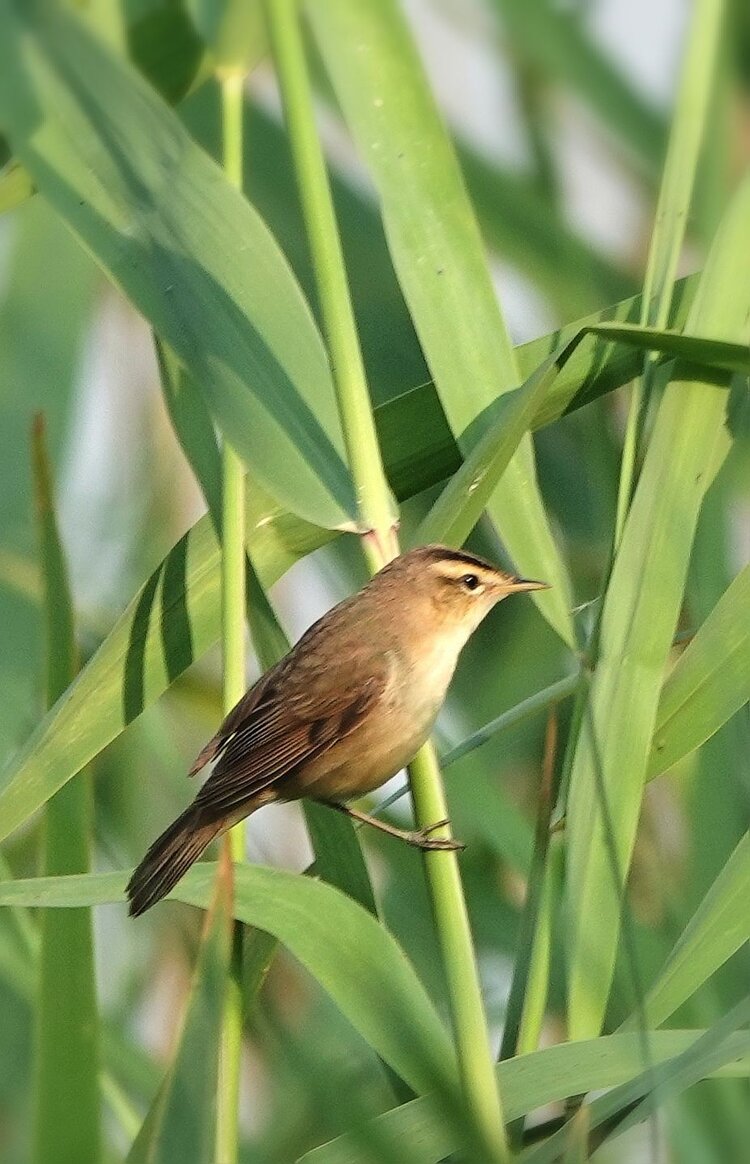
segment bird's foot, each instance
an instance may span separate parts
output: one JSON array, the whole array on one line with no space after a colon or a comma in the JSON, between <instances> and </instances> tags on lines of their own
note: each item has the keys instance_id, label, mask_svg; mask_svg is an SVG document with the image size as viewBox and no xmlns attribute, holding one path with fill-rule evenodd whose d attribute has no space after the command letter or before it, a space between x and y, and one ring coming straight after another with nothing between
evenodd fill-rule
<instances>
[{"instance_id":1,"label":"bird's foot","mask_svg":"<svg viewBox=\"0 0 750 1164\"><path fill-rule=\"evenodd\" d=\"M437 838L430 835L435 831L450 824L449 819L444 819L405 835L408 843L425 851L462 851L466 848L465 844L452 838Z\"/></svg>"},{"instance_id":2,"label":"bird's foot","mask_svg":"<svg viewBox=\"0 0 750 1164\"><path fill-rule=\"evenodd\" d=\"M463 843L450 838L437 838L430 835L437 830L450 824L449 820L445 819L415 831L404 830L371 816L344 803L329 801L323 801L327 806L348 816L358 822L369 825L388 835L404 841L408 844L424 851L461 851L466 847Z\"/></svg>"}]
</instances>

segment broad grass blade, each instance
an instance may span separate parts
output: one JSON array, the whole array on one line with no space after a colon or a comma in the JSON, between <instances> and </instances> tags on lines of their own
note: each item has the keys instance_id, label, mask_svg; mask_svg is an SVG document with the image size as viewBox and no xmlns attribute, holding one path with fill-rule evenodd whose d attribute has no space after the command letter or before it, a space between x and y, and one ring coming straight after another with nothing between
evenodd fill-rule
<instances>
[{"instance_id":1,"label":"broad grass blade","mask_svg":"<svg viewBox=\"0 0 750 1164\"><path fill-rule=\"evenodd\" d=\"M532 421L532 429L538 429L631 381L642 369L642 349L611 342L596 333L597 326L611 327L638 319L642 298L633 297L577 321L555 332L514 348L521 379L526 381L551 354L563 349L583 331L589 329L552 382ZM382 447L387 474L398 497L402 500L446 478L460 466L461 457L444 415L434 384L428 382L403 391L395 391L375 407L375 418ZM672 329L683 325L698 284L699 275L692 275L676 283L669 324ZM501 396L483 411L482 420L488 428L506 405Z\"/></svg>"},{"instance_id":2,"label":"broad grass blade","mask_svg":"<svg viewBox=\"0 0 750 1164\"><path fill-rule=\"evenodd\" d=\"M453 1094L457 1083L457 1067L448 1034L413 969L397 942L366 910L331 885L288 872L257 865L235 866L235 918L275 935L326 990L364 1038L417 1093L443 1088ZM123 901L127 874L115 873L0 883L0 904L77 907ZM216 865L204 862L188 871L171 897L206 909L211 901Z\"/></svg>"},{"instance_id":3,"label":"broad grass blade","mask_svg":"<svg viewBox=\"0 0 750 1164\"><path fill-rule=\"evenodd\" d=\"M556 354L547 359L518 390L501 398L505 407L473 448L436 501L418 529L416 539L417 544L440 542L455 546L462 545L478 521L497 487L557 374L558 358Z\"/></svg>"},{"instance_id":4,"label":"broad grass blade","mask_svg":"<svg viewBox=\"0 0 750 1164\"><path fill-rule=\"evenodd\" d=\"M591 688L591 698L575 754L567 812L568 855L567 888L570 1032L581 1039L599 1031L608 997L620 929L623 887L630 861L663 676L683 593L694 532L703 497L728 451L731 441L725 425L726 393L714 385L697 381L671 383L665 391L604 601L599 660ZM750 179L740 187L716 239L686 326L688 331L740 343L746 338L750 316L750 284L744 259L750 245Z\"/></svg>"},{"instance_id":5,"label":"broad grass blade","mask_svg":"<svg viewBox=\"0 0 750 1164\"><path fill-rule=\"evenodd\" d=\"M561 371L534 422L535 429L551 423L562 415L632 380L642 369L642 354L635 349L615 346L594 333L595 325L610 326L617 324L636 325L642 308L642 297L637 295L563 327L558 331L515 348L522 379L527 377L553 352L563 347L581 331L588 328L593 332L584 338ZM671 330L683 330L699 285L700 275L694 274L675 283L668 323Z\"/></svg>"},{"instance_id":6,"label":"broad grass blade","mask_svg":"<svg viewBox=\"0 0 750 1164\"><path fill-rule=\"evenodd\" d=\"M631 1081L623 1084L593 1101L589 1108L591 1127L596 1129L611 1121L612 1131L594 1139L595 1147L620 1134L634 1124L648 1118L664 1101L732 1063L739 1056L750 1054L750 1031L744 1029L750 1009L750 995L691 1043L687 1048L665 1062L651 1066ZM537 1148L523 1154L524 1164L551 1164L559 1159L569 1140L570 1125L566 1125Z\"/></svg>"},{"instance_id":7,"label":"broad grass blade","mask_svg":"<svg viewBox=\"0 0 750 1164\"><path fill-rule=\"evenodd\" d=\"M352 528L355 510L353 489L342 455L342 441L326 354L310 310L282 254L259 216L187 134L176 116L137 72L94 36L68 8L35 1L21 5L5 0L0 5L0 115L16 155L29 171L44 196L195 377L213 415L247 465L270 492L295 513L325 528Z\"/></svg>"},{"instance_id":8,"label":"broad grass blade","mask_svg":"<svg viewBox=\"0 0 750 1164\"><path fill-rule=\"evenodd\" d=\"M637 326L625 323L615 324L601 323L591 328L593 334L635 346L644 350L652 350L701 367L745 374L750 373L750 352L745 344L681 333L656 328Z\"/></svg>"},{"instance_id":9,"label":"broad grass blade","mask_svg":"<svg viewBox=\"0 0 750 1164\"><path fill-rule=\"evenodd\" d=\"M502 1090L508 1119L517 1119L545 1105L601 1088L615 1087L637 1077L643 1069L642 1037L635 1034L618 1034L581 1042L561 1044L498 1064L497 1075ZM436 1164L458 1148L458 1141L437 1124L435 1097L422 1097L385 1113L373 1120L415 1146L420 1164ZM653 1064L658 1065L689 1049L705 1033L701 1031L658 1031L649 1033L649 1045ZM357 1143L350 1136L342 1136L305 1154L300 1164L359 1164L361 1157ZM750 1060L744 1031L728 1042L727 1050L733 1050L738 1058L719 1071L746 1077L750 1072Z\"/></svg>"},{"instance_id":10,"label":"broad grass blade","mask_svg":"<svg viewBox=\"0 0 750 1164\"><path fill-rule=\"evenodd\" d=\"M480 235L449 138L442 124L404 20L392 0L363 0L355 5L343 0L310 0L307 14L346 120L377 185L389 249L442 404L462 454L466 457L485 430L481 414L499 396L522 382L490 277ZM523 439L487 509L521 572L548 580L553 588L533 595L545 617L568 644L575 644L567 573L552 538L537 486L533 449L529 437Z\"/></svg>"}]
</instances>

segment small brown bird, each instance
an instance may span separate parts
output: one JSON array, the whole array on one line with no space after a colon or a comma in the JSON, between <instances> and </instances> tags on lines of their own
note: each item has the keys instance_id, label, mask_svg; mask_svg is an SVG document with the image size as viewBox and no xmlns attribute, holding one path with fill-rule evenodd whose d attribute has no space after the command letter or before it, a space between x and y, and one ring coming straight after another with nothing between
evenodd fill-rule
<instances>
[{"instance_id":1,"label":"small brown bird","mask_svg":"<svg viewBox=\"0 0 750 1164\"><path fill-rule=\"evenodd\" d=\"M545 588L545 583L520 579L470 554L434 545L404 553L381 570L360 592L337 605L310 628L291 651L244 695L194 762L190 775L215 760L215 767L191 804L153 844L127 884L131 915L139 915L166 895L215 838L266 803L309 797L425 849L459 848L455 841L429 835L445 821L415 832L402 831L348 807L345 802L376 789L410 761L430 734L464 643L492 607L510 593Z\"/></svg>"}]
</instances>

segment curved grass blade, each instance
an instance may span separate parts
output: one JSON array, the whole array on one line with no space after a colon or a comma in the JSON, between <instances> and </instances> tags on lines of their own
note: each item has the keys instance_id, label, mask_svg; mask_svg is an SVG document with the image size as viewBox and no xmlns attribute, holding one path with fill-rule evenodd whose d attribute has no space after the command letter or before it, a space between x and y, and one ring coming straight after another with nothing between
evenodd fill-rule
<instances>
[{"instance_id":1,"label":"curved grass blade","mask_svg":"<svg viewBox=\"0 0 750 1164\"><path fill-rule=\"evenodd\" d=\"M500 1063L496 1070L505 1100L508 1118L518 1119L543 1106L597 1089L614 1087L633 1079L642 1071L642 1044L639 1036L617 1034L591 1040L561 1044ZM420 1098L384 1113L371 1121L413 1146L415 1163L434 1164L450 1155L458 1146L455 1135L447 1134L435 1118L437 1105L433 1096ZM299 1164L361 1164L361 1150L352 1136L344 1135L305 1154ZM703 1035L703 1031L659 1031L650 1033L651 1052L654 1064L660 1064L689 1049ZM745 1077L750 1073L750 1057L744 1032L739 1032L727 1043L728 1063L717 1070L722 1075L734 1074Z\"/></svg>"},{"instance_id":2,"label":"curved grass blade","mask_svg":"<svg viewBox=\"0 0 750 1164\"><path fill-rule=\"evenodd\" d=\"M522 378L528 379L551 354L562 349L583 330L589 329L552 383L532 422L532 428L538 429L631 381L643 367L640 349L605 340L595 332L595 325L638 320L641 298L635 296L514 349ZM375 407L375 416L387 474L399 499L404 499L448 477L461 465L461 457L445 418L434 385L429 382L395 394ZM693 275L677 282L669 323L672 330L683 325L698 284L699 275ZM488 427L504 403L498 399L483 412L483 421Z\"/></svg>"},{"instance_id":3,"label":"curved grass blade","mask_svg":"<svg viewBox=\"0 0 750 1164\"><path fill-rule=\"evenodd\" d=\"M185 370L181 368L173 354L157 338L156 343L163 392L177 436L202 490L217 531L220 527L221 503L221 456L209 415L201 396ZM303 802L303 809L315 856L316 873L371 911L377 915L375 899L366 864L352 822L313 803ZM272 667L289 649L290 645L249 557L245 560L248 592L247 611L253 645L262 670ZM242 964L242 985L244 1008L249 1010L267 974L276 952L276 939L257 929L244 934Z\"/></svg>"},{"instance_id":4,"label":"curved grass blade","mask_svg":"<svg viewBox=\"0 0 750 1164\"><path fill-rule=\"evenodd\" d=\"M415 539L417 544L440 542L456 546L463 544L480 517L525 433L534 426L534 421L550 395L556 379L587 335L594 334L644 350L658 350L669 356L678 356L695 365L730 372L750 372L750 352L745 345L627 325L596 324L589 327L585 326L557 352L545 360L520 388L501 397L489 426L438 498L420 526Z\"/></svg>"},{"instance_id":5,"label":"curved grass blade","mask_svg":"<svg viewBox=\"0 0 750 1164\"><path fill-rule=\"evenodd\" d=\"M745 1000L726 1014L691 1047L662 1068L655 1087L649 1076L644 1076L644 1083L648 1082L650 1089L637 1106L632 1106L632 1102L624 1089L609 1102L621 1104L621 1112L617 1113L612 1134L597 1135L594 1142L603 1144L649 1118L667 1101L675 1098L697 1083L731 1069L736 1060L750 1049L750 1033L747 1029L748 1004ZM592 1119L603 1123L606 1118L595 1111ZM739 1093L741 1102L744 1097L742 1088ZM603 1098L595 1102L604 1106Z\"/></svg>"},{"instance_id":6,"label":"curved grass blade","mask_svg":"<svg viewBox=\"0 0 750 1164\"><path fill-rule=\"evenodd\" d=\"M451 144L442 124L406 25L393 0L310 0L306 7L313 31L345 118L377 185L390 253L447 418L464 457L468 455L484 431L483 411L500 395L522 382L489 274L479 231ZM529 437L523 439L488 507L513 559L524 574L550 581L552 590L535 592L534 598L545 617L570 646L575 643L567 574L552 537L537 486L533 449Z\"/></svg>"},{"instance_id":7,"label":"curved grass blade","mask_svg":"<svg viewBox=\"0 0 750 1164\"><path fill-rule=\"evenodd\" d=\"M35 1164L55 1164L62 1159L98 1164L101 1153L99 1069L99 1037L91 912L87 910L51 911L42 913L37 1017L36 1084L33 1157ZM59 535L42 416L36 416L33 432L33 467L44 589L47 667L46 684L48 705L52 705L73 679L77 664L73 608L65 559ZM60 790L47 806L43 834L43 871L50 876L87 872L90 866L91 788L87 779Z\"/></svg>"},{"instance_id":8,"label":"curved grass blade","mask_svg":"<svg viewBox=\"0 0 750 1164\"><path fill-rule=\"evenodd\" d=\"M496 734L514 726L539 711L546 710L574 694L580 681L578 673L576 672L535 693L489 722L455 745L440 757L441 767L446 768L488 741Z\"/></svg>"},{"instance_id":9,"label":"curved grass blade","mask_svg":"<svg viewBox=\"0 0 750 1164\"><path fill-rule=\"evenodd\" d=\"M244 867L236 871L242 889L236 913L242 920L274 932L324 986L372 1044L399 1044L392 1060L403 1055L423 1068L422 1047L401 1047L398 1021L383 1032L387 1017L414 1011L419 1029L426 1029L424 1053L429 1063L426 1074L432 1075L434 1053L441 1064L437 1077L451 1085L452 1061L450 1050L443 1054L448 1039L396 943L363 910L332 888L285 872L259 867ZM532 1053L497 1065L510 1119L517 1118L545 1104L634 1078L642 1068L642 1034L623 1033L591 1040L565 1044ZM33 907L78 907L122 901L127 874L116 873L0 883L0 904ZM405 1134L423 1152L416 1159L435 1162L456 1148L452 1126L443 1124L441 1101L432 1096L410 1102L377 1118ZM669 1059L694 1045L703 1031L655 1031L648 1034L653 1064ZM214 865L191 869L172 897L206 907L210 899ZM741 1076L750 1075L750 1049L743 1031L728 1043L725 1066L710 1069ZM345 1138L310 1152L305 1160L340 1164L359 1158L346 1153ZM351 958L343 959L336 954L338 940L346 942ZM359 978L362 963L366 964L366 978ZM408 1032L411 1020L404 1018L404 1031ZM379 995L384 978L387 991Z\"/></svg>"},{"instance_id":10,"label":"curved grass blade","mask_svg":"<svg viewBox=\"0 0 750 1164\"><path fill-rule=\"evenodd\" d=\"M604 338L623 342L645 350L652 350L702 368L715 369L746 374L750 373L750 353L746 344L660 329L623 323L615 324L605 322L591 326L590 332Z\"/></svg>"},{"instance_id":11,"label":"curved grass blade","mask_svg":"<svg viewBox=\"0 0 750 1164\"><path fill-rule=\"evenodd\" d=\"M668 769L680 759L701 745L750 699L750 564L737 575L677 662L662 689L647 775L649 779Z\"/></svg>"},{"instance_id":12,"label":"curved grass blade","mask_svg":"<svg viewBox=\"0 0 750 1164\"><path fill-rule=\"evenodd\" d=\"M541 427L632 380L642 370L642 356L638 350L614 344L595 334L595 325L638 324L643 297L637 296L623 301L564 327L558 331L515 348L521 376L527 378L542 361L585 329L592 331L578 346L556 380L549 396L535 419L534 427ZM673 332L683 331L700 283L700 274L694 274L675 283L668 325Z\"/></svg>"},{"instance_id":13,"label":"curved grass blade","mask_svg":"<svg viewBox=\"0 0 750 1164\"><path fill-rule=\"evenodd\" d=\"M411 965L394 939L366 910L339 891L325 883L277 869L245 864L235 866L235 918L275 935L326 990L367 1042L419 1093L438 1088L453 1094L457 1083L457 1068L449 1037ZM126 872L0 883L0 904L24 904L38 906L82 906L124 901ZM171 897L206 909L211 899L216 866L211 862L192 867Z\"/></svg>"},{"instance_id":14,"label":"curved grass blade","mask_svg":"<svg viewBox=\"0 0 750 1164\"><path fill-rule=\"evenodd\" d=\"M186 133L179 120L136 71L102 44L68 8L32 0L22 4L3 0L0 4L0 114L14 151L51 205L193 374L217 423L262 483L292 511L326 528L353 528L355 509L353 489L342 455L343 447L325 350L308 307L285 260L260 217Z\"/></svg>"},{"instance_id":15,"label":"curved grass blade","mask_svg":"<svg viewBox=\"0 0 750 1164\"><path fill-rule=\"evenodd\" d=\"M742 1028L750 1015L750 995L672 1059L649 1068L634 1079L614 1089L590 1104L589 1113L592 1132L602 1128L604 1135L596 1135L591 1145L593 1149L651 1115L664 1101L732 1063L738 1057L750 1054L750 1031ZM524 1154L524 1164L552 1164L560 1158L569 1140L570 1125L566 1125L537 1148Z\"/></svg>"},{"instance_id":16,"label":"curved grass blade","mask_svg":"<svg viewBox=\"0 0 750 1164\"><path fill-rule=\"evenodd\" d=\"M742 838L704 898L673 949L644 1002L642 1012L649 1027L661 1025L743 945L750 940L750 912L747 905L750 892L750 832ZM633 1028L635 1020L630 1018L623 1028Z\"/></svg>"},{"instance_id":17,"label":"curved grass blade","mask_svg":"<svg viewBox=\"0 0 750 1164\"><path fill-rule=\"evenodd\" d=\"M623 887L632 851L663 676L681 602L695 527L703 497L731 445L725 425L726 394L713 384L697 381L671 383L665 391L604 601L598 666L593 678L590 703L576 747L567 810L567 901L569 925L569 1018L572 1037L582 1038L599 1032L608 996L619 935ZM743 259L750 244L750 179L738 190L713 246L686 330L740 343L745 339L750 317L750 285Z\"/></svg>"}]
</instances>

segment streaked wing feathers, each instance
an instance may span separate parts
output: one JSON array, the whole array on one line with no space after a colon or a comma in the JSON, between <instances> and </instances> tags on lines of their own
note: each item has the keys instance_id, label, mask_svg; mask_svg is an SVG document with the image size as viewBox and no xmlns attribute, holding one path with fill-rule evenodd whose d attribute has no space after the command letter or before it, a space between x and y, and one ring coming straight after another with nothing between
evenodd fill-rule
<instances>
[{"instance_id":1,"label":"streaked wing feathers","mask_svg":"<svg viewBox=\"0 0 750 1164\"><path fill-rule=\"evenodd\" d=\"M194 762L188 774L192 777L221 752L243 722L251 719L254 712L258 711L266 704L272 701L275 683L280 673L288 661L288 656L264 673L227 715L217 732L201 751Z\"/></svg>"},{"instance_id":2,"label":"streaked wing feathers","mask_svg":"<svg viewBox=\"0 0 750 1164\"><path fill-rule=\"evenodd\" d=\"M386 690L390 674L389 660L383 657L376 661L375 672L370 658L370 673L362 683L352 683L343 691L332 687L316 700L310 699L309 692L283 683L281 697L277 696L275 684L267 684L262 698L256 700L246 715L236 715L234 733L225 732L229 725L227 720L214 753L219 755L216 766L196 798L196 803L212 812L227 813L237 808L265 789L281 783L304 764L319 756L355 729ZM280 786L279 795L283 800L283 790Z\"/></svg>"}]
</instances>

